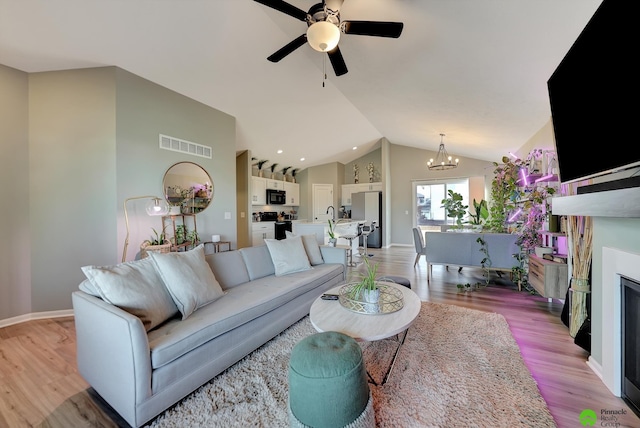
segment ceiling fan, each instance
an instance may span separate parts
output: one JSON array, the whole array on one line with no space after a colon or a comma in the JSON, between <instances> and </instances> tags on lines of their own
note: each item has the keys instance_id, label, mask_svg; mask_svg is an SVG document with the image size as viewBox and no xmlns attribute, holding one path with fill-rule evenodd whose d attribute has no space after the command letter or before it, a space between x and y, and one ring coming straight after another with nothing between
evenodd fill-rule
<instances>
[{"instance_id":1,"label":"ceiling fan","mask_svg":"<svg viewBox=\"0 0 640 428\"><path fill-rule=\"evenodd\" d=\"M272 62L278 62L301 46L308 42L311 47L318 51L327 53L337 77L346 74L348 69L338 46L341 33L348 34L382 37L397 38L401 35L403 28L403 22L368 21L340 20L340 8L345 0L325 0L312 6L307 12L282 0L254 0L257 2L307 23L307 31L271 55L267 59Z\"/></svg>"}]
</instances>

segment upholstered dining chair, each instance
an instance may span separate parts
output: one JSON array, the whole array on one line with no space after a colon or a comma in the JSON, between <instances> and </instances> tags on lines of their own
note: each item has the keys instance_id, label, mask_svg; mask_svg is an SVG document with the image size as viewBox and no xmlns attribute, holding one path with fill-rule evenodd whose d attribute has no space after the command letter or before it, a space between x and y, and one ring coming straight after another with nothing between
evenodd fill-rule
<instances>
[{"instance_id":1,"label":"upholstered dining chair","mask_svg":"<svg viewBox=\"0 0 640 428\"><path fill-rule=\"evenodd\" d=\"M427 253L426 255L426 248L421 230L420 228L414 226L413 231L413 238L416 251L416 257L414 263L414 268L420 260L420 256L424 255L426 260Z\"/></svg>"}]
</instances>

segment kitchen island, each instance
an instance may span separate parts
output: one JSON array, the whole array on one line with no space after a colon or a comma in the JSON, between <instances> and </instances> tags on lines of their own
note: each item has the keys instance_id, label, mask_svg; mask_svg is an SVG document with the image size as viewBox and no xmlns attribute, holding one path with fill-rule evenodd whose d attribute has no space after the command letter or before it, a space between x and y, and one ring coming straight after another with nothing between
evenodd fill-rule
<instances>
[{"instance_id":1,"label":"kitchen island","mask_svg":"<svg viewBox=\"0 0 640 428\"><path fill-rule=\"evenodd\" d=\"M292 232L297 235L307 235L314 234L319 244L324 245L328 244L329 240L329 236L328 232L329 228L327 220L322 222L296 222L292 224ZM333 228L337 241L337 245L349 246L350 242L341 236L350 235L356 235L358 230L358 225L364 224L365 220L338 219ZM358 254L359 239L354 239L351 243L352 250L354 255Z\"/></svg>"}]
</instances>

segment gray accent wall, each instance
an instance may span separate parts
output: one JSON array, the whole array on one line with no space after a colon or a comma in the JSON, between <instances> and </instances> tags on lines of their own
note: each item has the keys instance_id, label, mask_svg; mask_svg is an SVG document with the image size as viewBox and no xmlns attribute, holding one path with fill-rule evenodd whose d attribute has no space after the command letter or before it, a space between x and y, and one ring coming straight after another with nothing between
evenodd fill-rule
<instances>
[{"instance_id":1,"label":"gray accent wall","mask_svg":"<svg viewBox=\"0 0 640 428\"><path fill-rule=\"evenodd\" d=\"M0 253L0 321L31 314L71 309L71 293L84 278L80 268L85 265L106 265L120 262L126 233L122 203L126 198L148 195L163 196L162 180L165 172L174 162L189 161L201 165L211 176L214 188L212 204L197 216L197 227L202 240L210 240L211 234L219 234L236 248L235 118L116 67L104 67L30 74L0 66L0 88L3 94L0 104L3 122L0 131L2 193L3 201L12 201L10 210L0 210L6 238ZM144 199L127 204L131 230L127 261L135 258L143 241L151 236L152 228L161 229L161 218L146 216ZM159 149L159 133L213 147L213 160Z\"/></svg>"},{"instance_id":2,"label":"gray accent wall","mask_svg":"<svg viewBox=\"0 0 640 428\"><path fill-rule=\"evenodd\" d=\"M29 197L30 193L29 176L28 109L28 76L23 72L0 65L0 130L0 223L2 237L0 248L0 319L17 316L29 312L31 308L31 264L30 260L31 242L31 233L29 229Z\"/></svg>"}]
</instances>

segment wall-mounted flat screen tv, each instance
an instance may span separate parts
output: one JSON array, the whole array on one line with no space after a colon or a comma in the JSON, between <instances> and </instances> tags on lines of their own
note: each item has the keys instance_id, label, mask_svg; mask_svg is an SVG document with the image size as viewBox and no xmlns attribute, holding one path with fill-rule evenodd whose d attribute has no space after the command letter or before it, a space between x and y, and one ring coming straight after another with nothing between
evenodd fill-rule
<instances>
[{"instance_id":1,"label":"wall-mounted flat screen tv","mask_svg":"<svg viewBox=\"0 0 640 428\"><path fill-rule=\"evenodd\" d=\"M621 0L604 0L547 82L557 154L560 181L566 183L587 179L640 165L639 118L638 112L640 72L636 64L638 56L638 27L630 7L634 3Z\"/></svg>"}]
</instances>

